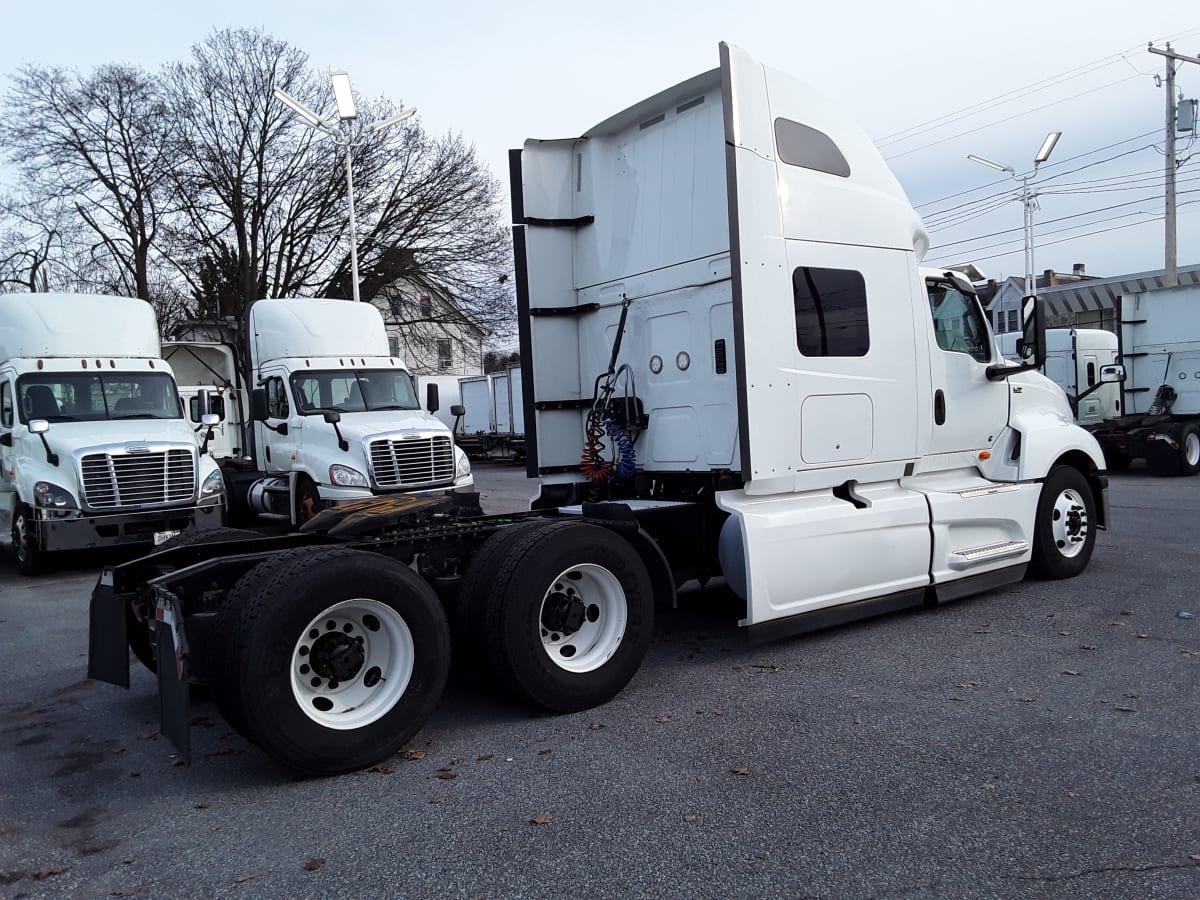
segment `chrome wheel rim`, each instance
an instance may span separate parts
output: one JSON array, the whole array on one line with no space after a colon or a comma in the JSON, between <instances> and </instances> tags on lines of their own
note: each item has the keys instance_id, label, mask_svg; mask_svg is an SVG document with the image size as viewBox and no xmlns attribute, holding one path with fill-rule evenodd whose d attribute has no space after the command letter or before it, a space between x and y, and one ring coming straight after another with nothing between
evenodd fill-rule
<instances>
[{"instance_id":1,"label":"chrome wheel rim","mask_svg":"<svg viewBox=\"0 0 1200 900\"><path fill-rule=\"evenodd\" d=\"M389 605L370 599L358 598L340 602L325 609L305 627L292 652L290 674L293 697L304 714L319 725L337 730L350 730L365 727L379 720L393 709L405 692L414 670L415 648L411 632L402 615Z\"/></svg>"},{"instance_id":2,"label":"chrome wheel rim","mask_svg":"<svg viewBox=\"0 0 1200 900\"><path fill-rule=\"evenodd\" d=\"M1075 489L1065 489L1058 494L1051 511L1051 528L1054 541L1061 555L1068 558L1073 558L1082 552L1088 538L1090 526L1086 505L1081 495Z\"/></svg>"},{"instance_id":3,"label":"chrome wheel rim","mask_svg":"<svg viewBox=\"0 0 1200 900\"><path fill-rule=\"evenodd\" d=\"M592 564L579 564L566 569L555 578L545 593L539 612L538 624L544 650L554 665L568 672L585 673L599 669L615 654L622 641L628 621L628 609L625 593L617 577L605 567Z\"/></svg>"}]
</instances>

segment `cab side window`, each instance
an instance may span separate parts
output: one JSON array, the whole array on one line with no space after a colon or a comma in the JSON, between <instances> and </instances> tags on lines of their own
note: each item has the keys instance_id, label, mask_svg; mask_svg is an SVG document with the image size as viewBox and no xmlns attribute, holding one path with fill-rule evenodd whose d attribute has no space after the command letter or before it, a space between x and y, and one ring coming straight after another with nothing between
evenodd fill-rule
<instances>
[{"instance_id":1,"label":"cab side window","mask_svg":"<svg viewBox=\"0 0 1200 900\"><path fill-rule=\"evenodd\" d=\"M10 384L6 381L0 384L0 427L11 428L13 424L13 397Z\"/></svg>"},{"instance_id":2,"label":"cab side window","mask_svg":"<svg viewBox=\"0 0 1200 900\"><path fill-rule=\"evenodd\" d=\"M286 388L282 379L278 377L272 377L267 380L266 385L268 414L270 418L288 418L290 410Z\"/></svg>"},{"instance_id":3,"label":"cab side window","mask_svg":"<svg viewBox=\"0 0 1200 900\"><path fill-rule=\"evenodd\" d=\"M929 287L929 300L937 344L943 350L966 353L978 362L985 363L990 362L992 358L988 329L978 304L947 283L935 283Z\"/></svg>"}]
</instances>

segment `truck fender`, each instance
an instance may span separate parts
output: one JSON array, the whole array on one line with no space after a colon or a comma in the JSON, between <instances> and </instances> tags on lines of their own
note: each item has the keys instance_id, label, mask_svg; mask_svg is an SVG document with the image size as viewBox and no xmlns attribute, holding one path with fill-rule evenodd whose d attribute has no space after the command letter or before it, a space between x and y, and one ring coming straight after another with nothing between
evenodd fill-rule
<instances>
[{"instance_id":1,"label":"truck fender","mask_svg":"<svg viewBox=\"0 0 1200 900\"><path fill-rule=\"evenodd\" d=\"M584 520L620 534L638 553L650 577L656 603L677 607L677 588L671 568L662 550L650 535L640 527L632 510L620 503L601 504L584 504Z\"/></svg>"},{"instance_id":2,"label":"truck fender","mask_svg":"<svg viewBox=\"0 0 1200 900\"><path fill-rule=\"evenodd\" d=\"M1106 466L1102 450L1094 437L1084 429L1047 411L1029 410L1015 416L1012 425L1021 435L1018 481L1043 481L1055 467L1066 465L1077 469L1087 478L1095 499L1099 528L1106 529L1108 522L1106 496L1107 480L1104 474Z\"/></svg>"}]
</instances>

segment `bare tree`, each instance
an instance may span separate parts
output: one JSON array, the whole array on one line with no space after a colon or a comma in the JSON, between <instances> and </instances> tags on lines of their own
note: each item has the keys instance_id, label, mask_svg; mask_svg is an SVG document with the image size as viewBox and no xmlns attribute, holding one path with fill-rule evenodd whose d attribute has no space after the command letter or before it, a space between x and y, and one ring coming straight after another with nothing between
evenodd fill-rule
<instances>
[{"instance_id":1,"label":"bare tree","mask_svg":"<svg viewBox=\"0 0 1200 900\"><path fill-rule=\"evenodd\" d=\"M62 68L27 65L17 71L0 116L0 143L19 170L29 197L40 205L62 203L72 208L82 226L79 238L88 242L83 249L94 264L107 272L112 290L151 300L152 249L162 221L172 140L170 120L156 79L136 67L104 64L85 76Z\"/></svg>"},{"instance_id":2,"label":"bare tree","mask_svg":"<svg viewBox=\"0 0 1200 900\"><path fill-rule=\"evenodd\" d=\"M182 274L198 295L211 290L213 277L236 270L236 292L227 285L216 292L220 316L240 318L245 304L260 296L286 296L311 286L333 251L338 231L333 211L345 194L333 159L325 147L313 147L313 134L298 123L291 112L271 98L275 86L314 104L320 97L320 87L303 52L256 30L218 30L193 48L191 61L167 67L173 114L182 126L175 183L185 217L173 236Z\"/></svg>"}]
</instances>

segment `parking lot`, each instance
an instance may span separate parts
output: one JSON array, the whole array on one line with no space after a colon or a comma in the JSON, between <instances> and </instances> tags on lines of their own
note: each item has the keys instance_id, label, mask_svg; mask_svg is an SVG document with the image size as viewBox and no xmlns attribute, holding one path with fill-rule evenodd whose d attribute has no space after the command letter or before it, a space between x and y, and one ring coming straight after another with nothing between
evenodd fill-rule
<instances>
[{"instance_id":1,"label":"parking lot","mask_svg":"<svg viewBox=\"0 0 1200 900\"><path fill-rule=\"evenodd\" d=\"M1193 897L1200 895L1200 619L1180 618L1181 610L1200 614L1200 479L1154 479L1137 469L1111 478L1112 522L1084 576L1068 582L1029 581L935 609L898 615L755 647L738 633L736 600L724 589L688 592L678 610L660 610L656 639L638 676L614 702L581 714L545 717L503 699L461 659L438 711L404 754L370 771L324 780L296 780L233 734L209 703L193 706L193 765L179 766L158 726L153 677L135 667L130 692L86 680L87 607L96 561L76 558L69 570L33 581L20 578L8 556L0 565L0 896L278 897L779 896ZM521 507L533 491L521 468L496 465L476 469L487 509Z\"/></svg>"}]
</instances>

